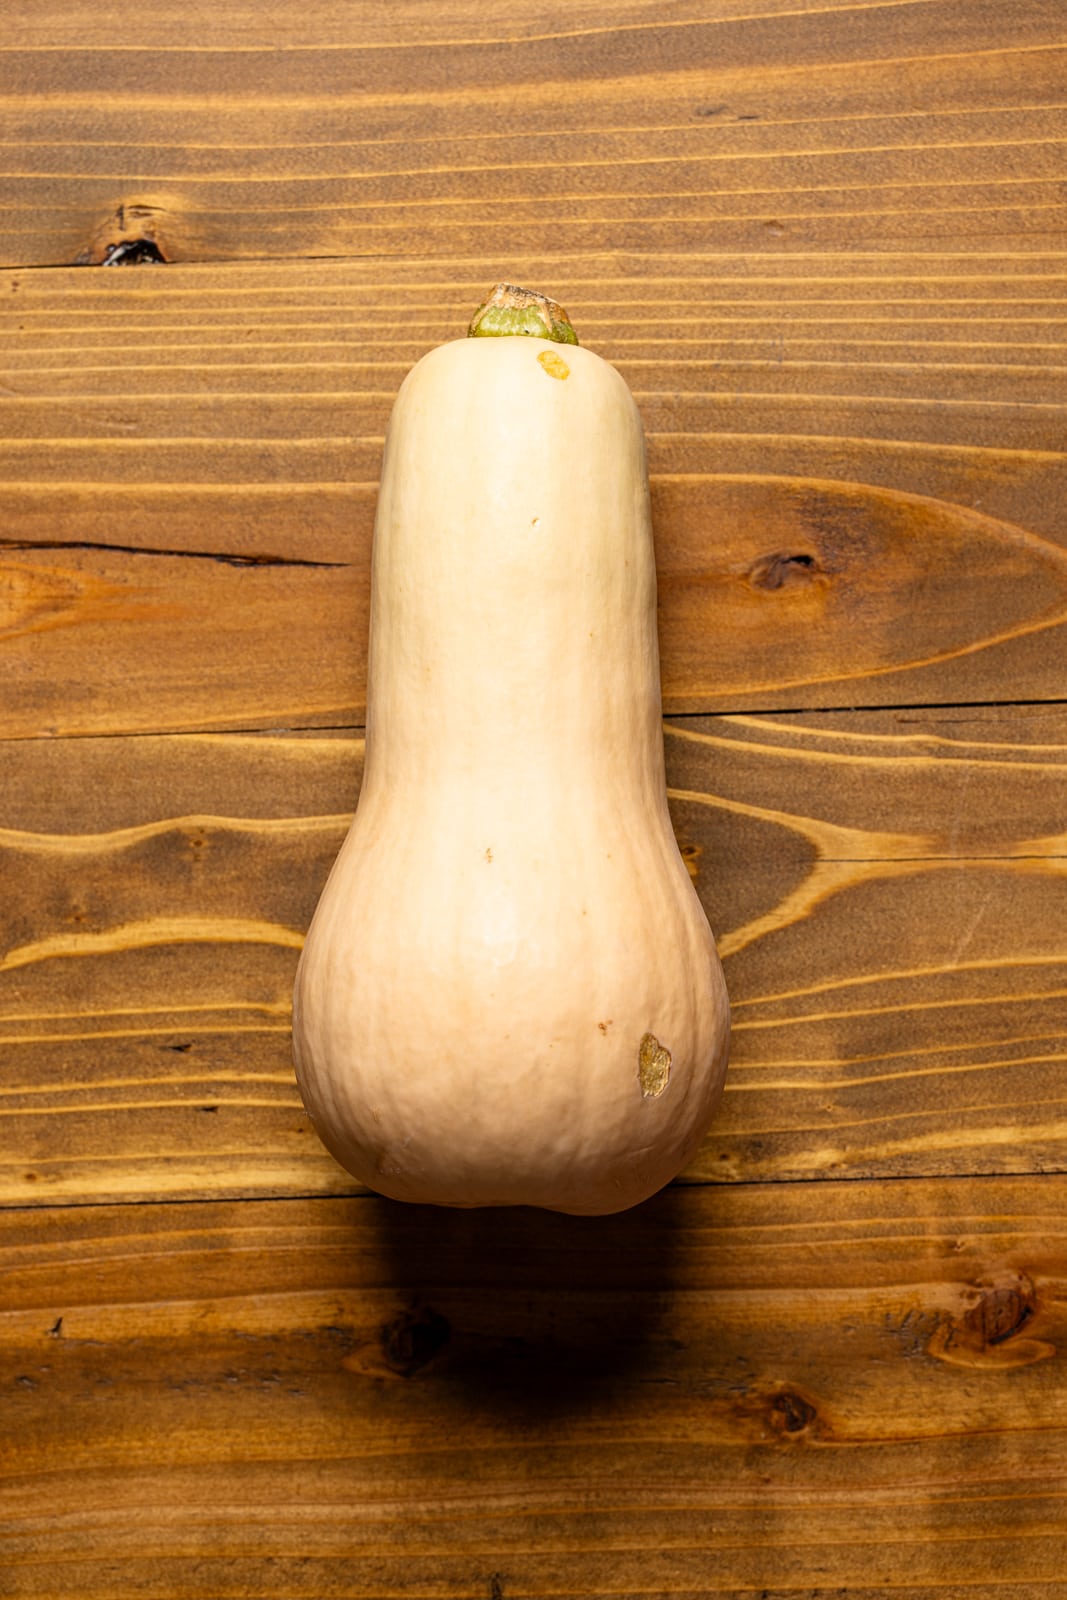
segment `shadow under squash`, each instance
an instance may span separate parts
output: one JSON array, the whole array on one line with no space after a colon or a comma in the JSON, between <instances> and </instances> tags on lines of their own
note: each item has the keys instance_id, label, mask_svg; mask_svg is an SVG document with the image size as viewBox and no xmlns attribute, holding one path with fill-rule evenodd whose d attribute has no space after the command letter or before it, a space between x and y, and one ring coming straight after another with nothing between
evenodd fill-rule
<instances>
[{"instance_id":1,"label":"shadow under squash","mask_svg":"<svg viewBox=\"0 0 1067 1600\"><path fill-rule=\"evenodd\" d=\"M409 1379L432 1369L436 1385L446 1385L465 1408L485 1406L518 1422L602 1406L611 1392L651 1365L662 1371L662 1348L650 1364L651 1348L669 1339L675 1246L685 1200L670 1188L639 1207L611 1217L580 1218L523 1208L468 1211L380 1202L379 1239L389 1283L397 1294L398 1312L380 1331L380 1356L389 1372Z\"/></svg>"}]
</instances>

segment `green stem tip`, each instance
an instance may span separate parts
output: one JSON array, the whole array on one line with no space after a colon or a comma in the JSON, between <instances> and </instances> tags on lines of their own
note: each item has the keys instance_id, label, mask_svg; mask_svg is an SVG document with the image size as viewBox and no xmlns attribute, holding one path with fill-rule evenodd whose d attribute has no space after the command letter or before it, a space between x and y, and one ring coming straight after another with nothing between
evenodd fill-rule
<instances>
[{"instance_id":1,"label":"green stem tip","mask_svg":"<svg viewBox=\"0 0 1067 1600\"><path fill-rule=\"evenodd\" d=\"M579 341L565 311L557 302L542 294L515 286L501 283L495 286L487 299L474 315L468 330L468 337L510 336L521 335L538 337L563 344L577 345Z\"/></svg>"}]
</instances>

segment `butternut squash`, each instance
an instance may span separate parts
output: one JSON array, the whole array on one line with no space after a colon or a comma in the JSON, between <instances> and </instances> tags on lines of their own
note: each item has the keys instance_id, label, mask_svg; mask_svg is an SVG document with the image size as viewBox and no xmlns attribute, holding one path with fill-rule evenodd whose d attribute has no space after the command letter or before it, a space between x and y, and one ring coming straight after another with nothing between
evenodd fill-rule
<instances>
[{"instance_id":1,"label":"butternut squash","mask_svg":"<svg viewBox=\"0 0 1067 1600\"><path fill-rule=\"evenodd\" d=\"M682 1170L704 1135L723 1087L729 1028L727 995L711 932L671 831L664 774L653 552L642 423L629 389L613 367L578 344L562 310L544 297L499 287L471 326L476 335L430 351L403 381L388 428L374 536L365 774L355 819L318 905L297 972L293 1044L299 1083L312 1123L335 1158L366 1185L396 1199L459 1206L526 1204L585 1215L622 1210L649 1196Z\"/></svg>"}]
</instances>

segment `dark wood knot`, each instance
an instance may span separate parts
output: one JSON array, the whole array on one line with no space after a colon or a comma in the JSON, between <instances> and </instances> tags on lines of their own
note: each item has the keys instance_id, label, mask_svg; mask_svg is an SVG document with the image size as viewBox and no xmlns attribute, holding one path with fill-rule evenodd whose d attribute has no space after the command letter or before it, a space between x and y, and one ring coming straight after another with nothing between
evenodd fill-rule
<instances>
[{"instance_id":1,"label":"dark wood knot","mask_svg":"<svg viewBox=\"0 0 1067 1600\"><path fill-rule=\"evenodd\" d=\"M136 238L108 244L104 252L100 265L107 267L118 266L137 266L151 264L166 264L166 259L156 243L148 238Z\"/></svg>"},{"instance_id":2,"label":"dark wood knot","mask_svg":"<svg viewBox=\"0 0 1067 1600\"><path fill-rule=\"evenodd\" d=\"M451 1328L448 1319L428 1306L402 1313L382 1328L380 1337L386 1363L392 1371L403 1377L410 1377L427 1366L445 1347L451 1339Z\"/></svg>"},{"instance_id":3,"label":"dark wood knot","mask_svg":"<svg viewBox=\"0 0 1067 1600\"><path fill-rule=\"evenodd\" d=\"M811 1427L819 1415L814 1405L794 1389L783 1388L770 1397L771 1422L776 1432L792 1436L799 1435Z\"/></svg>"},{"instance_id":4,"label":"dark wood knot","mask_svg":"<svg viewBox=\"0 0 1067 1600\"><path fill-rule=\"evenodd\" d=\"M944 1315L940 1318L926 1347L928 1354L952 1364L977 1369L987 1368L1006 1369L1028 1365L1055 1356L1057 1347L1046 1339L1036 1336L1030 1321L1040 1324L1040 1304L1033 1282L1020 1272L1009 1282L998 1284L977 1284L970 1294L974 1303L961 1313Z\"/></svg>"},{"instance_id":5,"label":"dark wood knot","mask_svg":"<svg viewBox=\"0 0 1067 1600\"><path fill-rule=\"evenodd\" d=\"M785 551L767 555L756 562L748 573L749 581L754 588L765 590L777 590L788 585L811 582L822 571L817 558L810 553Z\"/></svg>"},{"instance_id":6,"label":"dark wood knot","mask_svg":"<svg viewBox=\"0 0 1067 1600\"><path fill-rule=\"evenodd\" d=\"M1036 1303L1032 1284L1027 1280L1022 1280L1016 1285L985 1289L975 1305L963 1315L962 1322L965 1329L987 1347L996 1346L1011 1338L1021 1330L1034 1314Z\"/></svg>"}]
</instances>

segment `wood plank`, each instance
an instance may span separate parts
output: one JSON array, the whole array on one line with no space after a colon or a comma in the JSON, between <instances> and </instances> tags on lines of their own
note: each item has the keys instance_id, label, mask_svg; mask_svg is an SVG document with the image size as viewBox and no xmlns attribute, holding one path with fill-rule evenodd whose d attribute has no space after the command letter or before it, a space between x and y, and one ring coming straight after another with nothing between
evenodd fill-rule
<instances>
[{"instance_id":1,"label":"wood plank","mask_svg":"<svg viewBox=\"0 0 1067 1600\"><path fill-rule=\"evenodd\" d=\"M589 343L618 365L634 389L648 428L660 588L664 702L668 712L1050 698L1063 696L1067 603L1064 313L1067 258L792 258L758 264L728 257L511 258L516 275L549 285L565 299ZM350 724L363 716L370 541L382 440L392 398L407 368L423 351L459 332L487 285L488 265L467 260L386 268L380 263L7 274L0 291L16 314L0 336L0 645L4 678L0 733L11 736Z\"/></svg>"},{"instance_id":2,"label":"wood plank","mask_svg":"<svg viewBox=\"0 0 1067 1600\"><path fill-rule=\"evenodd\" d=\"M1063 1040L1067 1025L1067 840L1062 829L1067 716L1062 707L682 718L667 725L668 775L676 833L720 942L734 1006L734 1048L724 1108L687 1182L1067 1170ZM350 1191L353 1185L322 1152L301 1111L289 1058L289 995L302 936L357 799L362 745L355 736L213 736L0 743L0 879L0 1032L9 1063L1 1099L0 1201L17 1202Z\"/></svg>"},{"instance_id":3,"label":"wood plank","mask_svg":"<svg viewBox=\"0 0 1067 1600\"><path fill-rule=\"evenodd\" d=\"M6 9L0 125L4 265L98 261L109 242L146 233L175 261L331 255L504 255L541 249L549 236L558 250L705 250L710 235L726 249L1062 249L1063 14L1056 0L926 0L920 3L716 4L676 3L668 17L650 3L538 8L528 14L456 0L428 7L343 6L334 0L192 11L156 3L117 26L114 14L88 4L16 3Z\"/></svg>"},{"instance_id":4,"label":"wood plank","mask_svg":"<svg viewBox=\"0 0 1067 1600\"><path fill-rule=\"evenodd\" d=\"M714 1134L695 1169L709 1177L716 1158L728 1175L810 1175L1064 1168L1067 1127L1062 1115L1067 841L1062 830L1063 710L1034 708L768 718L743 717L671 725L668 741L677 833L707 859L709 913L720 935L735 1003L731 1090L716 1149Z\"/></svg>"},{"instance_id":5,"label":"wood plank","mask_svg":"<svg viewBox=\"0 0 1067 1600\"><path fill-rule=\"evenodd\" d=\"M239 0L221 7L9 0L0 45L0 556L0 1416L0 1592L35 1600L474 1600L802 1600L1067 1600L1067 1260L1065 683L1067 602L1063 0L677 0L581 0L519 12L474 1ZM553 290L635 391L650 436L673 824L723 949L737 1022L728 1093L712 1135L684 1178L634 1214L589 1222L532 1213L437 1214L361 1195L320 1149L299 1106L289 1058L289 992L302 933L359 791L370 532L385 419L401 376L423 351L453 335L496 277ZM73 268L140 239L171 263L131 275Z\"/></svg>"},{"instance_id":6,"label":"wood plank","mask_svg":"<svg viewBox=\"0 0 1067 1600\"><path fill-rule=\"evenodd\" d=\"M447 1213L367 1199L93 1208L0 1213L0 1380L6 1426L0 1444L0 1526L6 1594L36 1600L223 1597L452 1597L824 1595L1031 1600L1064 1594L1067 1469L1067 1278L1063 1243L1067 1180L1031 1178L673 1191L619 1219L577 1220L529 1212Z\"/></svg>"}]
</instances>

